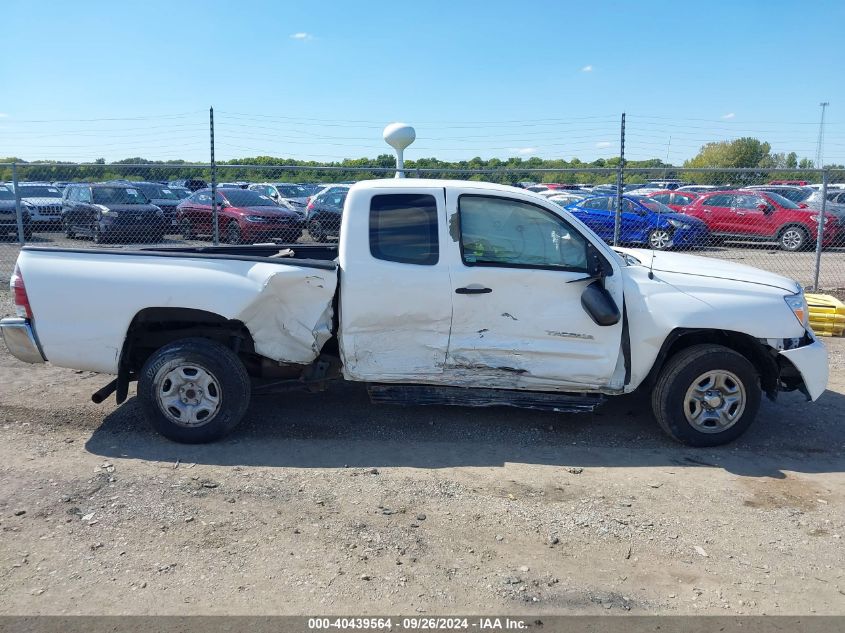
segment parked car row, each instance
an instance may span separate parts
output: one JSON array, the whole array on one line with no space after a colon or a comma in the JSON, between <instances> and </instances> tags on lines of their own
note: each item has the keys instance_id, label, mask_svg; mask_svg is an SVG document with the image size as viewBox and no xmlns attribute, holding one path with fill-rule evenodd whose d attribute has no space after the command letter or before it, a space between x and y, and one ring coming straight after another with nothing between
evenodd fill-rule
<instances>
[{"instance_id":1,"label":"parked car row","mask_svg":"<svg viewBox=\"0 0 845 633\"><path fill-rule=\"evenodd\" d=\"M726 241L746 241L775 242L785 251L802 251L816 244L821 216L822 196L820 191L804 185L782 184L763 185L750 185L744 188L720 188L713 186L695 185L659 190L649 187L639 187L623 194L620 222L620 242L660 249L669 248L693 248ZM599 186L590 191L578 190L544 189L538 193L574 213L604 238L613 240L617 200L615 188L611 191ZM845 245L845 191L828 192L825 208L822 246Z\"/></svg>"},{"instance_id":2,"label":"parked car row","mask_svg":"<svg viewBox=\"0 0 845 633\"><path fill-rule=\"evenodd\" d=\"M708 185L690 185L677 179L627 184L622 195L619 242L659 249L675 248L692 249L726 241L776 241L783 250L800 252L816 244L823 192L804 183L777 181L764 185L750 185L741 189ZM214 235L212 193L205 180L194 178L166 183L116 180L103 183L19 182L24 235L29 238L37 226L60 223L68 237L86 236L97 242L108 240L161 241L165 235L180 235L186 239L207 239ZM296 241L306 229L313 240L323 242L339 238L342 211L350 185L345 183L313 184L275 182L251 183L240 181L219 184L217 190L218 234L223 241L236 244L266 240ZM520 185L571 211L607 241L614 239L617 198L615 185L582 185L551 183ZM845 190L836 189L827 192L822 246L845 244ZM18 233L13 185L0 183L0 235Z\"/></svg>"}]
</instances>

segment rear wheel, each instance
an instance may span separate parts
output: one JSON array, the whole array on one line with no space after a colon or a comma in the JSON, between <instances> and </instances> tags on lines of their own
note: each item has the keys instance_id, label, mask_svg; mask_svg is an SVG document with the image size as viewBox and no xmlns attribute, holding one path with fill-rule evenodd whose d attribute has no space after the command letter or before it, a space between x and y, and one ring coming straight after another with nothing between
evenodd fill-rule
<instances>
[{"instance_id":1,"label":"rear wheel","mask_svg":"<svg viewBox=\"0 0 845 633\"><path fill-rule=\"evenodd\" d=\"M743 356L725 346L706 344L688 348L669 359L661 371L652 394L652 406L656 420L667 434L679 442L692 446L714 446L730 442L744 433L753 421L760 406L761 391L757 369Z\"/></svg>"},{"instance_id":2,"label":"rear wheel","mask_svg":"<svg viewBox=\"0 0 845 633\"><path fill-rule=\"evenodd\" d=\"M172 440L184 443L205 443L221 438L235 428L245 414L249 404L251 389L250 379L242 362L231 350L218 342L199 338L190 338L174 342L158 350L147 360L139 376L138 395L145 417L158 432Z\"/></svg>"},{"instance_id":3,"label":"rear wheel","mask_svg":"<svg viewBox=\"0 0 845 633\"><path fill-rule=\"evenodd\" d=\"M315 219L308 222L308 231L310 235L315 241L320 242L325 242L327 238L327 235L320 221Z\"/></svg>"},{"instance_id":4,"label":"rear wheel","mask_svg":"<svg viewBox=\"0 0 845 633\"><path fill-rule=\"evenodd\" d=\"M791 226L783 229L779 237L779 242L781 249L790 252L794 252L804 250L810 242L810 237L806 229L798 226Z\"/></svg>"},{"instance_id":5,"label":"rear wheel","mask_svg":"<svg viewBox=\"0 0 845 633\"><path fill-rule=\"evenodd\" d=\"M75 232L72 227L70 220L66 219L63 221L65 236L69 239L74 239L76 236Z\"/></svg>"}]
</instances>

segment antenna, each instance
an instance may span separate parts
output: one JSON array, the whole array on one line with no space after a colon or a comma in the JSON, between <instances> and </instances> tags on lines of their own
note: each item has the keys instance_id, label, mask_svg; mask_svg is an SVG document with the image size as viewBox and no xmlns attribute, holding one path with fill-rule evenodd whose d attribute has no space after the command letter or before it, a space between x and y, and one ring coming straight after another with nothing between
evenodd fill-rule
<instances>
[{"instance_id":1,"label":"antenna","mask_svg":"<svg viewBox=\"0 0 845 633\"><path fill-rule=\"evenodd\" d=\"M386 143L393 147L396 153L397 163L396 178L405 178L403 150L415 141L416 135L414 128L404 123L398 122L394 122L385 127L383 133L383 138Z\"/></svg>"}]
</instances>

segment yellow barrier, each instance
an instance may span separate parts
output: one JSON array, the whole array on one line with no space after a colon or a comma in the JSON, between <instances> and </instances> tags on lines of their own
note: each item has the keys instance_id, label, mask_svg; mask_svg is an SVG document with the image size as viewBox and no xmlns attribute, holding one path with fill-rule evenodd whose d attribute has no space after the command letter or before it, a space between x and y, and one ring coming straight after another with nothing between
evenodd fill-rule
<instances>
[{"instance_id":1,"label":"yellow barrier","mask_svg":"<svg viewBox=\"0 0 845 633\"><path fill-rule=\"evenodd\" d=\"M808 304L810 325L815 333L822 336L842 336L845 332L845 304L834 296L820 294L807 294L806 299Z\"/></svg>"}]
</instances>

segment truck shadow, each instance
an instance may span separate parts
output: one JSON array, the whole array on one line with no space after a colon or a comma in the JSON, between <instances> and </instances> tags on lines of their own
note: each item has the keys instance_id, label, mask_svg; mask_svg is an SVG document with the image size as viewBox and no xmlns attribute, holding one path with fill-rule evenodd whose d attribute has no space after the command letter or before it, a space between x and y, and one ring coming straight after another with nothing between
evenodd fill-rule
<instances>
[{"instance_id":1,"label":"truck shadow","mask_svg":"<svg viewBox=\"0 0 845 633\"><path fill-rule=\"evenodd\" d=\"M230 436L210 445L179 445L156 434L142 418L134 398L108 416L86 444L87 451L105 457L219 465L298 468L391 467L436 468L501 466L508 462L543 465L594 467L717 467L739 475L784 478L784 471L812 473L845 472L845 425L841 424L845 407L844 395L828 390L816 404L807 404L799 394L783 394L776 405L765 400L758 418L744 437L729 445L710 449L690 449L668 439L650 416L649 400L640 396L613 398L594 414L568 415L503 408L403 407L370 404L365 388L359 384L341 383L321 394L294 393L254 399L244 423Z\"/></svg>"}]
</instances>

